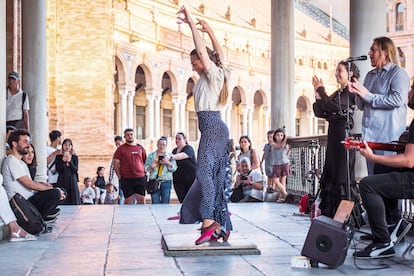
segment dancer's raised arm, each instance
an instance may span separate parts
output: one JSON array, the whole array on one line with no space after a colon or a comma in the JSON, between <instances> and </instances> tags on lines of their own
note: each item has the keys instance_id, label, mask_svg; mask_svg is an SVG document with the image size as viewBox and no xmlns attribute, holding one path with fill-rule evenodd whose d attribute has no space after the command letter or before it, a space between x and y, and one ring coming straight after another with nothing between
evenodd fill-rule
<instances>
[{"instance_id":1,"label":"dancer's raised arm","mask_svg":"<svg viewBox=\"0 0 414 276\"><path fill-rule=\"evenodd\" d=\"M196 25L191 17L191 16L187 9L186 9L183 5L177 13L177 14L181 14L185 16L177 18L183 22L188 24L192 33L196 51L199 58L203 65L205 70L209 71L211 61L208 55L205 44L199 33L197 28Z\"/></svg>"}]
</instances>

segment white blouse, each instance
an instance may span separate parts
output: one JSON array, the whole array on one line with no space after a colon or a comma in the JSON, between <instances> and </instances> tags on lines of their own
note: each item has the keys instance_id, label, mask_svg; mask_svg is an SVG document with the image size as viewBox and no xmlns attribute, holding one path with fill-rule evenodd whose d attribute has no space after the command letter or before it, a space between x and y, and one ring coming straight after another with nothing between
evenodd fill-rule
<instances>
[{"instance_id":1,"label":"white blouse","mask_svg":"<svg viewBox=\"0 0 414 276\"><path fill-rule=\"evenodd\" d=\"M195 109L196 112L203 111L220 111L222 107L219 103L219 99L221 90L223 86L225 73L223 68L216 66L211 60L211 65L209 71L204 71L200 78L194 87L193 90Z\"/></svg>"}]
</instances>

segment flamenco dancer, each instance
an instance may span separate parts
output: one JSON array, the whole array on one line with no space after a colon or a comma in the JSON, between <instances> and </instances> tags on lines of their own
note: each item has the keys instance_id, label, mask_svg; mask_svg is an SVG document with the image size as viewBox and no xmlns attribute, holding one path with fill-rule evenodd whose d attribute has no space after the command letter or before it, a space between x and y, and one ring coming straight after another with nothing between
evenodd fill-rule
<instances>
[{"instance_id":1,"label":"flamenco dancer","mask_svg":"<svg viewBox=\"0 0 414 276\"><path fill-rule=\"evenodd\" d=\"M189 224L202 222L201 235L194 243L197 245L214 240L222 239L226 242L229 237L232 227L228 212L227 204L228 200L227 190L230 186L229 163L229 129L221 118L220 109L227 102L228 92L227 88L228 72L221 63L223 55L222 49L209 25L203 20L199 20L195 23L184 6L176 13L180 15L179 20L189 25L192 33L195 48L190 54L190 59L193 70L197 72L200 77L193 89L195 107L198 117L199 129L201 133L197 158L196 178L182 204L180 212L180 223ZM207 48L198 31L207 33L210 38L214 50ZM201 26L198 30L196 24Z\"/></svg>"}]
</instances>

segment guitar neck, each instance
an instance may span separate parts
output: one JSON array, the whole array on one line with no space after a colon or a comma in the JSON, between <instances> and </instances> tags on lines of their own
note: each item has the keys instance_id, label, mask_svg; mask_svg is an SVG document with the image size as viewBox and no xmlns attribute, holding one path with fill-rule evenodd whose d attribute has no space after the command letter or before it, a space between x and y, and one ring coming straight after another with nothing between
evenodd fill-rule
<instances>
[{"instance_id":1,"label":"guitar neck","mask_svg":"<svg viewBox=\"0 0 414 276\"><path fill-rule=\"evenodd\" d=\"M401 142L393 143L385 143L371 142L367 142L368 146L373 149L378 150L394 151L399 152L404 151L405 147L405 143L399 143Z\"/></svg>"}]
</instances>

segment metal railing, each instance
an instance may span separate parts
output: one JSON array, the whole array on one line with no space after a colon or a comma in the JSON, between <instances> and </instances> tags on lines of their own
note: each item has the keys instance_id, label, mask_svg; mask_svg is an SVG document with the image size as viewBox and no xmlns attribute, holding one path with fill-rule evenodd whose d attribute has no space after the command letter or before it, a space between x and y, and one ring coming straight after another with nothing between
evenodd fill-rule
<instances>
[{"instance_id":1,"label":"metal railing","mask_svg":"<svg viewBox=\"0 0 414 276\"><path fill-rule=\"evenodd\" d=\"M299 196L306 194L316 194L318 187L319 178L322 172L323 166L325 159L327 136L323 135L324 136L314 136L291 138L287 140L291 148L290 160L291 162L292 174L288 176L286 186L288 193Z\"/></svg>"}]
</instances>

